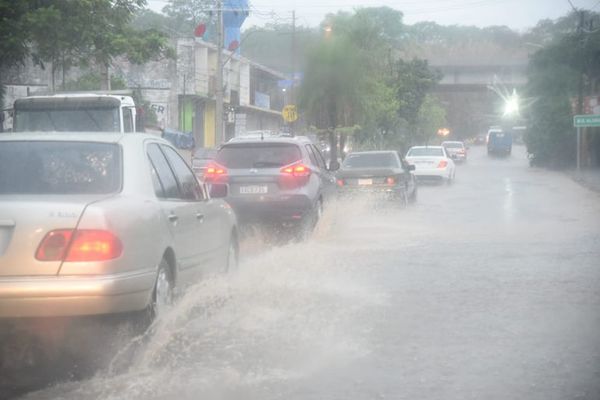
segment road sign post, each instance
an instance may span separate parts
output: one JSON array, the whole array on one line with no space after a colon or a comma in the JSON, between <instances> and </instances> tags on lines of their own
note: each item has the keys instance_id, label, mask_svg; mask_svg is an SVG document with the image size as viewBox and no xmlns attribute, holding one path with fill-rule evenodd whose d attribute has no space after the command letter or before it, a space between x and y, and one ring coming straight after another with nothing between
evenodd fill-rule
<instances>
[{"instance_id":1,"label":"road sign post","mask_svg":"<svg viewBox=\"0 0 600 400\"><path fill-rule=\"evenodd\" d=\"M579 173L581 169L581 142L582 128L591 127L600 127L600 115L575 115L573 118L574 125L577 129L577 159L576 163L577 167L577 172Z\"/></svg>"}]
</instances>

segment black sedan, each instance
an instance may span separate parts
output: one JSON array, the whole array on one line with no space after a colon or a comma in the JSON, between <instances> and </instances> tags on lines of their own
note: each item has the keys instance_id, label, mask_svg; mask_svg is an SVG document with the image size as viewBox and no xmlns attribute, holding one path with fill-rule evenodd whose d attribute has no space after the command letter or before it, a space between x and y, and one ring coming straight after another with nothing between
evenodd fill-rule
<instances>
[{"instance_id":1,"label":"black sedan","mask_svg":"<svg viewBox=\"0 0 600 400\"><path fill-rule=\"evenodd\" d=\"M413 174L414 166L410 165L403 161L395 151L367 151L349 153L337 174L337 181L339 193L343 195L355 193L370 193L381 194L393 200L400 201L402 205L415 201L417 196L417 185Z\"/></svg>"}]
</instances>

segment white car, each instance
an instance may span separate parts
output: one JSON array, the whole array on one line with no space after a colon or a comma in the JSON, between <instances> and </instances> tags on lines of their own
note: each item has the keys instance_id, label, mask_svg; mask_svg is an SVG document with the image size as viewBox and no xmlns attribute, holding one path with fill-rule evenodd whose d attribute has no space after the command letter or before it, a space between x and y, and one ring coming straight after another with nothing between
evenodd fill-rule
<instances>
[{"instance_id":1,"label":"white car","mask_svg":"<svg viewBox=\"0 0 600 400\"><path fill-rule=\"evenodd\" d=\"M448 154L443 146L413 146L408 151L405 158L407 162L415 166L414 174L419 181L446 181L449 185L455 178L455 164Z\"/></svg>"},{"instance_id":2,"label":"white car","mask_svg":"<svg viewBox=\"0 0 600 400\"><path fill-rule=\"evenodd\" d=\"M167 141L150 135L131 133L76 134L72 133L14 133L0 135L0 318L76 316L138 312L152 316L161 312L177 291L209 274L236 267L238 246L236 219L230 207L221 199L213 199L196 179L184 160Z\"/></svg>"}]
</instances>

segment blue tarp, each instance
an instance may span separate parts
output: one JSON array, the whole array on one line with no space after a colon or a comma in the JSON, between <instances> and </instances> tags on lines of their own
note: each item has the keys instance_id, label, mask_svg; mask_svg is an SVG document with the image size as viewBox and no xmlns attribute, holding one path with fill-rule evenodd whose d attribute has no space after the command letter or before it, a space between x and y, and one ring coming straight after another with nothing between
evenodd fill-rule
<instances>
[{"instance_id":1,"label":"blue tarp","mask_svg":"<svg viewBox=\"0 0 600 400\"><path fill-rule=\"evenodd\" d=\"M169 129L165 129L162 134L162 137L167 140L172 144L179 149L193 149L195 146L194 138L191 132L183 132Z\"/></svg>"}]
</instances>

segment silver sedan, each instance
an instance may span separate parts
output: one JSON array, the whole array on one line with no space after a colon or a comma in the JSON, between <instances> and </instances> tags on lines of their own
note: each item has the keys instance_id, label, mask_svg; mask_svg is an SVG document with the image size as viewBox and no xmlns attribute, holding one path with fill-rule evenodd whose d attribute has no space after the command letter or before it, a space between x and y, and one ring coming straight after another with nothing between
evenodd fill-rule
<instances>
[{"instance_id":1,"label":"silver sedan","mask_svg":"<svg viewBox=\"0 0 600 400\"><path fill-rule=\"evenodd\" d=\"M78 316L143 311L154 315L188 283L196 282L204 276L232 268L237 262L238 245L235 215L222 199L212 199L174 148L167 141L145 134L49 134L19 133L0 135L0 317Z\"/></svg>"}]
</instances>

